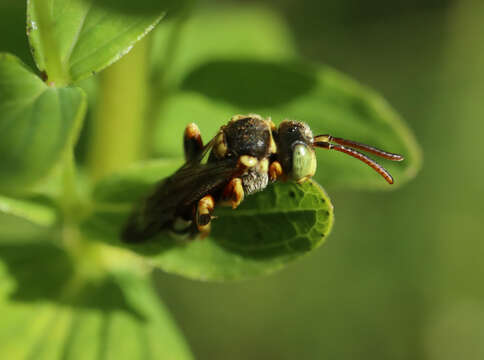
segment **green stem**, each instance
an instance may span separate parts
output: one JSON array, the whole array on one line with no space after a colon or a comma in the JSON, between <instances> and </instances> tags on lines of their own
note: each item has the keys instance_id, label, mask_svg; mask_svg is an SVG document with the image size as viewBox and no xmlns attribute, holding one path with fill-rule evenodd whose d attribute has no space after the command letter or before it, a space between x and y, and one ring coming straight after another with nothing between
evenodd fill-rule
<instances>
[{"instance_id":1,"label":"green stem","mask_svg":"<svg viewBox=\"0 0 484 360\"><path fill-rule=\"evenodd\" d=\"M98 179L108 174L121 169L144 156L146 143L144 139L146 100L148 93L147 85L148 69L148 39L145 38L136 44L133 50L122 59L105 70L101 75L99 100L92 126L92 136L89 157L89 168L92 178Z\"/></svg>"},{"instance_id":2,"label":"green stem","mask_svg":"<svg viewBox=\"0 0 484 360\"><path fill-rule=\"evenodd\" d=\"M60 51L56 36L55 21L53 17L52 10L53 2L49 0L29 0L28 7L31 14L37 23L34 27L32 24L32 36L37 45L42 49L43 59L36 59L39 63L40 68L47 72L47 83L51 86L64 86L70 83L70 78L69 71L62 62L60 55ZM37 40L33 32L38 31Z\"/></svg>"},{"instance_id":3,"label":"green stem","mask_svg":"<svg viewBox=\"0 0 484 360\"><path fill-rule=\"evenodd\" d=\"M76 171L75 162L72 149L68 149L64 156L62 179L62 185L61 204L66 223L75 223L75 219L80 215L79 210L82 206L78 192L78 188L76 178Z\"/></svg>"},{"instance_id":4,"label":"green stem","mask_svg":"<svg viewBox=\"0 0 484 360\"><path fill-rule=\"evenodd\" d=\"M63 221L61 233L62 244L74 260L78 258L82 248L82 243L78 223L82 217L86 207L86 205L78 191L77 175L75 161L72 148L69 148L64 155L62 173L62 191L60 201L60 205L62 209Z\"/></svg>"}]
</instances>

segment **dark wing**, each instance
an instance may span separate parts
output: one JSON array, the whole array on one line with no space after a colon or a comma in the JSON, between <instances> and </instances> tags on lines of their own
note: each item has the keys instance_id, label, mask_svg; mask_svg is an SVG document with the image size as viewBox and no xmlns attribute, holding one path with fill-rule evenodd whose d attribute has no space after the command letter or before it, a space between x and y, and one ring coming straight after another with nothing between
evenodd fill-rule
<instances>
[{"instance_id":1,"label":"dark wing","mask_svg":"<svg viewBox=\"0 0 484 360\"><path fill-rule=\"evenodd\" d=\"M140 242L149 238L164 230L169 229L176 217L182 216L189 217L194 204L207 194L213 194L221 190L240 170L237 166L237 160L232 158L202 164L200 162L206 152L203 153L198 161L193 160L182 166L176 173L162 181L140 207L131 216L122 234L124 240L128 242Z\"/></svg>"},{"instance_id":2,"label":"dark wing","mask_svg":"<svg viewBox=\"0 0 484 360\"><path fill-rule=\"evenodd\" d=\"M216 136L215 136L208 142L198 154L198 155L185 163L181 168L194 166L201 163L204 158L207 154L212 148L215 142Z\"/></svg>"}]
</instances>

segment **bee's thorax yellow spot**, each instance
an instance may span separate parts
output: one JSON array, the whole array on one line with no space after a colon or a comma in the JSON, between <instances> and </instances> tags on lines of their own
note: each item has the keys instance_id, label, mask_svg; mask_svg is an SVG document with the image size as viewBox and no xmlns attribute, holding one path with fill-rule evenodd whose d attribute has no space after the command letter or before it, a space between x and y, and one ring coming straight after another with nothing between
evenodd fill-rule
<instances>
[{"instance_id":1,"label":"bee's thorax yellow spot","mask_svg":"<svg viewBox=\"0 0 484 360\"><path fill-rule=\"evenodd\" d=\"M239 159L240 163L249 168L253 167L258 164L258 162L257 158L252 156L246 155L241 155Z\"/></svg>"},{"instance_id":2,"label":"bee's thorax yellow spot","mask_svg":"<svg viewBox=\"0 0 484 360\"><path fill-rule=\"evenodd\" d=\"M228 148L227 150L227 145L226 145L223 132L220 132L217 136L215 142L214 149L215 153L218 158L222 158L226 155Z\"/></svg>"}]
</instances>

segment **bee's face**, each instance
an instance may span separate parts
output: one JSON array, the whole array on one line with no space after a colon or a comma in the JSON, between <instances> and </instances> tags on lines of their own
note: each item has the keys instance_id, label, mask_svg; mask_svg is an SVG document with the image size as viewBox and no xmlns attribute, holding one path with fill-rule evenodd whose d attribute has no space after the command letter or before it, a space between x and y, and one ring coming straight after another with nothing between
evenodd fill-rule
<instances>
[{"instance_id":1,"label":"bee's face","mask_svg":"<svg viewBox=\"0 0 484 360\"><path fill-rule=\"evenodd\" d=\"M313 135L309 127L303 122L292 121L286 120L281 123L277 132L276 139L278 150L278 157L284 172L288 178L300 183L312 177L315 173L317 164L315 154L313 147Z\"/></svg>"}]
</instances>

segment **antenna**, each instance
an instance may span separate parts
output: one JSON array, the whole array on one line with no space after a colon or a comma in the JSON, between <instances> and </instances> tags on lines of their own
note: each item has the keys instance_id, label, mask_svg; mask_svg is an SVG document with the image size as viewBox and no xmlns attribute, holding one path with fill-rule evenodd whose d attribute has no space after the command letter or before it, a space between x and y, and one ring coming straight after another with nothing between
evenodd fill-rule
<instances>
[{"instance_id":1,"label":"antenna","mask_svg":"<svg viewBox=\"0 0 484 360\"><path fill-rule=\"evenodd\" d=\"M313 146L330 150L335 150L349 155L367 164L383 177L389 184L393 184L394 180L388 171L376 162L365 155L354 149L354 148L362 150L392 161L400 161L404 160L404 157L400 155L384 151L380 149L364 144L350 140L335 137L327 134L314 137ZM332 145L331 142L337 143Z\"/></svg>"}]
</instances>

